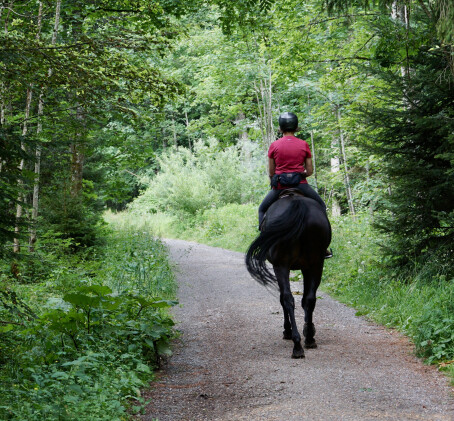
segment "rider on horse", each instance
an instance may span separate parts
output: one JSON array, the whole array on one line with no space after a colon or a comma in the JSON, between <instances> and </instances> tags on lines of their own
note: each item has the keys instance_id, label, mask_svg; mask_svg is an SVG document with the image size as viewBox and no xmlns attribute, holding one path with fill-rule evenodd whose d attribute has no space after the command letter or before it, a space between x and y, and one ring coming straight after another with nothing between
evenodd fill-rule
<instances>
[{"instance_id":1,"label":"rider on horse","mask_svg":"<svg viewBox=\"0 0 454 421\"><path fill-rule=\"evenodd\" d=\"M318 202L326 214L326 206L324 202L317 192L308 184L306 178L313 174L312 156L307 142L294 136L298 126L298 118L294 113L286 112L279 116L279 126L283 136L271 144L268 152L269 164L269 174L272 188L266 196L259 207L259 227L262 223L267 209L276 201L283 190L292 187L297 189L305 196ZM325 258L332 257L332 255L328 250Z\"/></svg>"}]
</instances>

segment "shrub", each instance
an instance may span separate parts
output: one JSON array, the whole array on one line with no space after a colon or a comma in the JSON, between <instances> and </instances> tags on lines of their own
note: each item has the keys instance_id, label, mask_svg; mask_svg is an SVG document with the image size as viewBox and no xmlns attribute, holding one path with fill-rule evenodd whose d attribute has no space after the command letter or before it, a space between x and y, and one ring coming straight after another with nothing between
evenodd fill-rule
<instances>
[{"instance_id":1,"label":"shrub","mask_svg":"<svg viewBox=\"0 0 454 421\"><path fill-rule=\"evenodd\" d=\"M157 175L150 180L150 186L128 208L134 213L154 213L160 211L193 216L198 212L214 207L218 207L231 203L246 203L258 200L263 194L266 189L263 154L256 145L250 143L221 149L215 140L211 140L207 145L202 142L195 143L194 152L184 148L172 149L160 157L159 162L160 169Z\"/></svg>"}]
</instances>

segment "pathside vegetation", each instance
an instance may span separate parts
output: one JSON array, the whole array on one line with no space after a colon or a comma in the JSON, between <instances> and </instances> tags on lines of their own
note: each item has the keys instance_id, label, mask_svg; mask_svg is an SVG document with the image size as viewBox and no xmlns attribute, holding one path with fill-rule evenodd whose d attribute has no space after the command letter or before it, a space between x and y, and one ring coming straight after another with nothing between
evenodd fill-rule
<instances>
[{"instance_id":1,"label":"pathside vegetation","mask_svg":"<svg viewBox=\"0 0 454 421\"><path fill-rule=\"evenodd\" d=\"M173 322L167 311L175 302L175 287L173 275L164 246L148 232L131 230L114 224L103 249L86 250L91 256L61 251L61 247L51 250L49 244L38 259L34 256L29 256L28 265L35 273L18 273L15 278L2 275L1 281L9 287L1 291L1 370L0 418L4 420L127 420L131 412L139 412L145 403L140 391L153 377L153 369L170 353L169 342L174 335Z\"/></svg>"}]
</instances>

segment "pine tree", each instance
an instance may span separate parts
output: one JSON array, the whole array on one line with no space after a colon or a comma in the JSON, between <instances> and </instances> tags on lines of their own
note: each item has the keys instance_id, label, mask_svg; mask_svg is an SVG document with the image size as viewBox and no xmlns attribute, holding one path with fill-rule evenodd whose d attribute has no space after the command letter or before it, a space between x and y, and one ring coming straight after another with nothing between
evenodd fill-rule
<instances>
[{"instance_id":1,"label":"pine tree","mask_svg":"<svg viewBox=\"0 0 454 421\"><path fill-rule=\"evenodd\" d=\"M429 260L436 266L445 266L445 270L452 273L454 269L452 257L454 234L454 167L454 79L449 70L449 58L442 49L432 49L427 47L416 55L411 64L411 74L409 78L402 78L400 74L394 75L390 81L391 91L383 92L383 106L369 111L367 115L369 120L370 128L378 133L370 147L384 158L382 170L387 174L391 188L391 194L386 193L381 201L384 211L377 224L382 231L389 234L389 242L385 245L390 255L397 257L398 261L404 265Z\"/></svg>"}]
</instances>

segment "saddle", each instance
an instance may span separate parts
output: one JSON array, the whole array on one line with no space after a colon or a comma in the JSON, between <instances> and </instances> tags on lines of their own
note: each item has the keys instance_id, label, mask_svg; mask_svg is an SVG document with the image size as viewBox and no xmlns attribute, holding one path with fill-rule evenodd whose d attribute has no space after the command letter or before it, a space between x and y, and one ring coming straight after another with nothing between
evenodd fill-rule
<instances>
[{"instance_id":1,"label":"saddle","mask_svg":"<svg viewBox=\"0 0 454 421\"><path fill-rule=\"evenodd\" d=\"M298 196L305 197L304 195L299 189L295 188L287 188L289 189L282 190L282 191L279 195L278 199L281 199L287 197Z\"/></svg>"}]
</instances>

